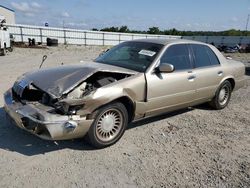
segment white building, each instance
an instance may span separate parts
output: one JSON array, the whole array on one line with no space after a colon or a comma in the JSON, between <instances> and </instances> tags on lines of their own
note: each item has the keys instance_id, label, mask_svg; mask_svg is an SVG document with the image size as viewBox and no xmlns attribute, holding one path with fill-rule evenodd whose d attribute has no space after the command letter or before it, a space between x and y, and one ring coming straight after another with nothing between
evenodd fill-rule
<instances>
[{"instance_id":1,"label":"white building","mask_svg":"<svg viewBox=\"0 0 250 188\"><path fill-rule=\"evenodd\" d=\"M14 10L8 8L1 5L0 6L0 19L6 18L4 19L6 19L6 23L9 24L15 24L15 14Z\"/></svg>"}]
</instances>

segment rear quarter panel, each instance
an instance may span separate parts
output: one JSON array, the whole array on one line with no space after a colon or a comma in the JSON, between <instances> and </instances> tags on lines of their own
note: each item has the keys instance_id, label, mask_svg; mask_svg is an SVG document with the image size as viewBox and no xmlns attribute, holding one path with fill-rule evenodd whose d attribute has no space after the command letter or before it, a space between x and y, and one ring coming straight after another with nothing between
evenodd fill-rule
<instances>
[{"instance_id":1,"label":"rear quarter panel","mask_svg":"<svg viewBox=\"0 0 250 188\"><path fill-rule=\"evenodd\" d=\"M217 48L211 45L209 45L210 47L214 52L217 56L221 64L223 72L223 78L218 86L219 87L225 80L229 79L233 79L235 83L234 90L240 89L240 88L245 86L246 82L245 69L245 65L241 62L233 60L230 60L225 57L224 56Z\"/></svg>"},{"instance_id":2,"label":"rear quarter panel","mask_svg":"<svg viewBox=\"0 0 250 188\"><path fill-rule=\"evenodd\" d=\"M224 67L225 77L223 81L228 78L233 78L235 82L234 90L240 89L240 88L245 86L246 82L245 69L245 65L242 63L238 61L232 60L228 60L226 59L223 65Z\"/></svg>"}]
</instances>

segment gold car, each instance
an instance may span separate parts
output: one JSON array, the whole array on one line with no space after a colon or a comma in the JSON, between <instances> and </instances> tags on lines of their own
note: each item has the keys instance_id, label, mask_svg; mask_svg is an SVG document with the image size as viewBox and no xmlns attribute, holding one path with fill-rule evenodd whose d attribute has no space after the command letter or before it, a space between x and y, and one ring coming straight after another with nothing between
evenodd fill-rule
<instances>
[{"instance_id":1,"label":"gold car","mask_svg":"<svg viewBox=\"0 0 250 188\"><path fill-rule=\"evenodd\" d=\"M226 59L214 46L194 41L157 39L145 39L125 42L118 45L101 55L93 62L47 69L42 69L22 75L5 94L5 110L18 126L44 139L57 140L79 138L87 135L88 139L93 146L100 148L112 145L122 137L128 123L137 120L207 102L215 109L224 109L230 100L231 92L245 86L245 66L240 62Z\"/></svg>"}]
</instances>

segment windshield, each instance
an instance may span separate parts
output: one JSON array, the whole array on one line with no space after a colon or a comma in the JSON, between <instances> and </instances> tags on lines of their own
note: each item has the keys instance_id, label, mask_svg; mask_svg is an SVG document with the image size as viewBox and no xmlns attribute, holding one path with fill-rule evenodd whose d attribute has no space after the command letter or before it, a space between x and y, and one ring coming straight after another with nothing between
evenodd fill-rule
<instances>
[{"instance_id":1,"label":"windshield","mask_svg":"<svg viewBox=\"0 0 250 188\"><path fill-rule=\"evenodd\" d=\"M107 52L100 56L94 61L96 62L117 66L133 70L140 72L145 72L148 67L149 67L156 57L158 53L159 53L163 46L162 44L149 43L145 42L124 42L114 47Z\"/></svg>"}]
</instances>

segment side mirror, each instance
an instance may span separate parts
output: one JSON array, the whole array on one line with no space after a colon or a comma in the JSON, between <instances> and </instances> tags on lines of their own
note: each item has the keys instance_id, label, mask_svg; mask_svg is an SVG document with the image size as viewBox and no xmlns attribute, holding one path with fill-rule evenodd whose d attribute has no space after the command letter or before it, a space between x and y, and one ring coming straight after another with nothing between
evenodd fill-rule
<instances>
[{"instance_id":1,"label":"side mirror","mask_svg":"<svg viewBox=\"0 0 250 188\"><path fill-rule=\"evenodd\" d=\"M163 63L158 66L160 67L157 67L157 70L160 72L166 73L170 73L174 71L174 66L171 64L165 63Z\"/></svg>"}]
</instances>

